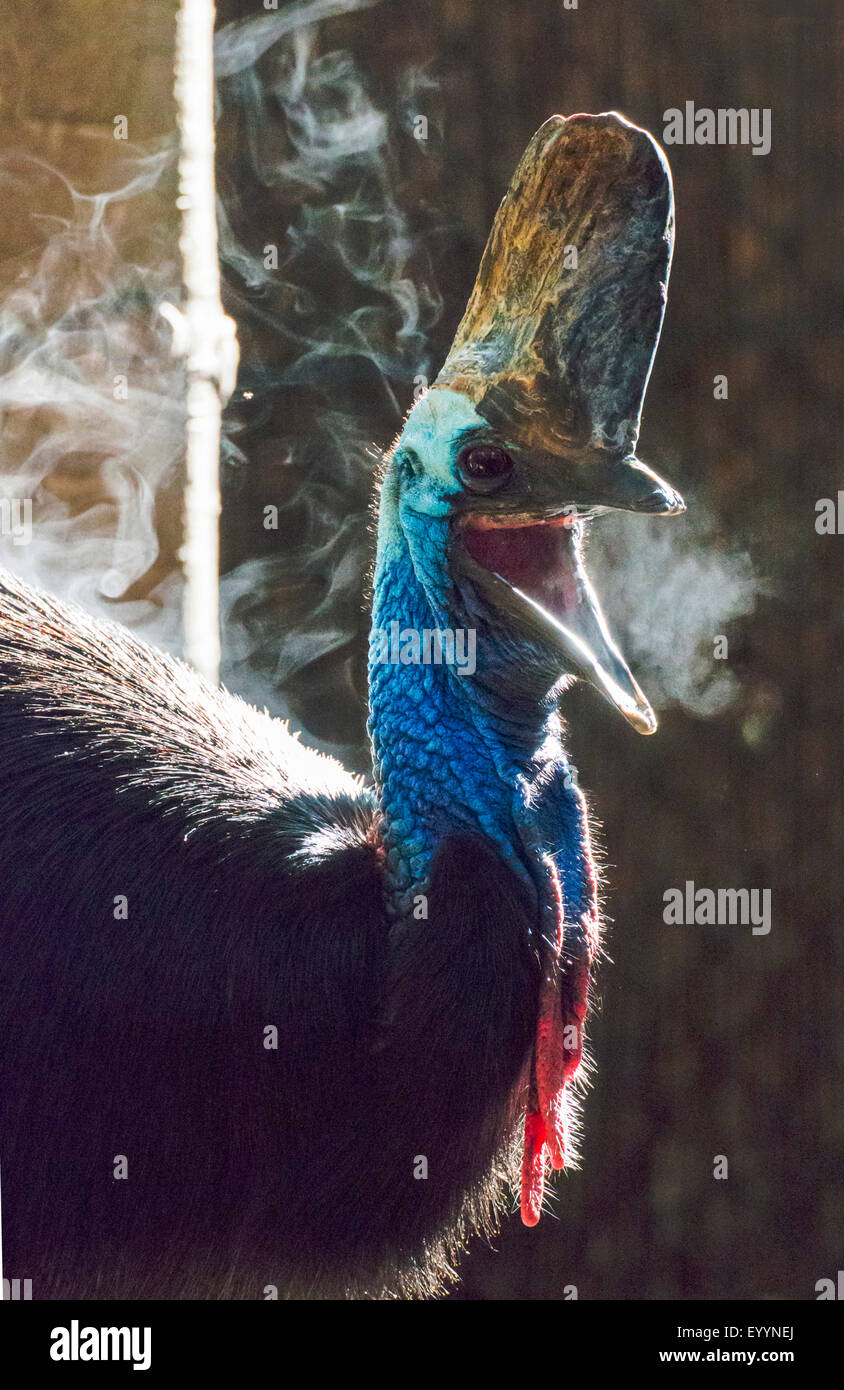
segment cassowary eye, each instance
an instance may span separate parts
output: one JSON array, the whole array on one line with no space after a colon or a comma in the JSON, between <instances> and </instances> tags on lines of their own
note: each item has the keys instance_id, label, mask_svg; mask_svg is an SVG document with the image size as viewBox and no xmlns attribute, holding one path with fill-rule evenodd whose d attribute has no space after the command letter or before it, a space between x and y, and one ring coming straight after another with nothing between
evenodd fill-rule
<instances>
[{"instance_id":1,"label":"cassowary eye","mask_svg":"<svg viewBox=\"0 0 844 1390\"><path fill-rule=\"evenodd\" d=\"M466 447L457 460L457 468L461 481L468 490L477 493L488 494L496 491L505 484L514 468L514 461L508 452L499 446L483 444Z\"/></svg>"}]
</instances>

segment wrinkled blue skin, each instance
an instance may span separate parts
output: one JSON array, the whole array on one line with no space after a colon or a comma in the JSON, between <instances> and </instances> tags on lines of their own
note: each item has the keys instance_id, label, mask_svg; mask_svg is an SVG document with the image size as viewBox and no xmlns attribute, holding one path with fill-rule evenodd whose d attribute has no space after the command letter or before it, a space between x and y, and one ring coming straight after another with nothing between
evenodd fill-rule
<instances>
[{"instance_id":1,"label":"wrinkled blue skin","mask_svg":"<svg viewBox=\"0 0 844 1390\"><path fill-rule=\"evenodd\" d=\"M562 676L558 654L525 647L452 564L462 487L454 465L462 446L483 423L465 397L449 390L434 390L415 405L389 460L381 494L373 601L373 634L397 619L401 628L477 628L476 674L463 676L447 664L405 665L373 661L374 641L370 645L370 730L388 857L393 917L408 917L414 894L423 893L438 840L452 831L472 831L487 838L541 903L547 902L548 872L542 856L552 856L562 885L566 924L566 955L579 949L577 921L592 907L587 873L588 837L586 809L562 743L557 706Z\"/></svg>"}]
</instances>

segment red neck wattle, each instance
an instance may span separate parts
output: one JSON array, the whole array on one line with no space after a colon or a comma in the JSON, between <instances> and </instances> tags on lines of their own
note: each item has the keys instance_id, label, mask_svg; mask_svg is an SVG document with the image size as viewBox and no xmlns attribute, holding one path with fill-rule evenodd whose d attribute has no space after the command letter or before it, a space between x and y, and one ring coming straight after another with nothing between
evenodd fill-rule
<instances>
[{"instance_id":1,"label":"red neck wattle","mask_svg":"<svg viewBox=\"0 0 844 1390\"><path fill-rule=\"evenodd\" d=\"M549 887L546 909L546 958L540 990L538 1018L525 1127L521 1187L521 1218L526 1227L536 1225L540 1217L544 1192L546 1161L556 1170L564 1168L566 1162L568 1105L567 1086L579 1067L582 1057L582 1027L586 1012L589 982L589 958L575 960L566 970L562 959L564 932L564 908L559 876L553 861L546 859Z\"/></svg>"}]
</instances>

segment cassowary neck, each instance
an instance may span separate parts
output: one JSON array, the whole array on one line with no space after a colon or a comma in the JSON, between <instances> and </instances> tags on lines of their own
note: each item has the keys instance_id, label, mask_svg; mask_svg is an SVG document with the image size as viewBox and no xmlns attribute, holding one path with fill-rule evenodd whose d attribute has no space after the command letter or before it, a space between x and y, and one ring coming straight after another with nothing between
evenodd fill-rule
<instances>
[{"instance_id":1,"label":"cassowary neck","mask_svg":"<svg viewBox=\"0 0 844 1390\"><path fill-rule=\"evenodd\" d=\"M504 695L501 679L486 678L480 659L478 673L461 675L456 666L442 662L412 663L377 658L386 654L382 634L443 630L449 625L444 581L442 606L437 602L436 555L444 552L432 544L432 570L423 589L404 533L382 499L373 602L373 624L370 648L370 733L388 857L391 916L412 916L415 898L424 892L437 843L452 833L477 833L493 843L503 859L529 887L541 893L542 857L552 855L564 886L567 914L587 910L590 899L588 835L584 807L562 745L555 705L541 688L514 701L511 688ZM437 540L437 523L425 518L425 533Z\"/></svg>"}]
</instances>

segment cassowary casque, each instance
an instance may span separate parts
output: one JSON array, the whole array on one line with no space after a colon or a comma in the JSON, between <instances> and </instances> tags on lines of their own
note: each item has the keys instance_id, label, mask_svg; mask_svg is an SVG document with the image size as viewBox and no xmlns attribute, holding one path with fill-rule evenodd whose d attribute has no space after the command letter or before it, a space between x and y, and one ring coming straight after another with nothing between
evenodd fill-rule
<instances>
[{"instance_id":1,"label":"cassowary casque","mask_svg":"<svg viewBox=\"0 0 844 1390\"><path fill-rule=\"evenodd\" d=\"M520 1160L522 1218L538 1221L546 1172L573 1159L571 1085L580 1072L591 969L600 946L588 813L562 744L558 700L573 676L587 676L642 733L655 729L653 713L609 635L580 554L584 519L608 506L671 514L684 508L677 494L635 457L641 405L662 321L674 228L670 172L653 139L615 114L550 119L531 141L496 217L473 293L442 373L411 411L380 478L370 653L370 723L375 784L367 787L333 760L305 748L277 721L206 685L180 662L9 577L0 582L0 1084L5 1268L31 1278L35 1298L263 1298L269 1285L289 1297L425 1297L444 1287L469 1234L494 1228Z\"/></svg>"}]
</instances>

